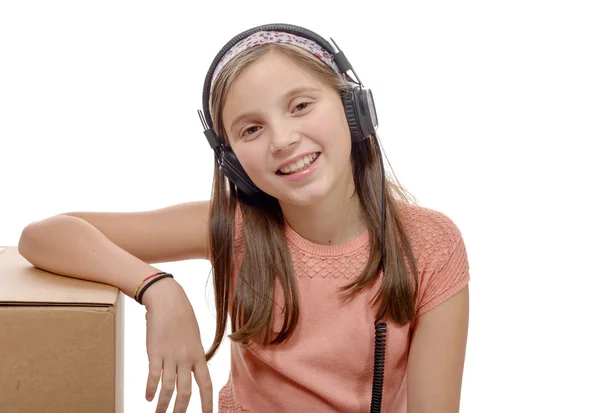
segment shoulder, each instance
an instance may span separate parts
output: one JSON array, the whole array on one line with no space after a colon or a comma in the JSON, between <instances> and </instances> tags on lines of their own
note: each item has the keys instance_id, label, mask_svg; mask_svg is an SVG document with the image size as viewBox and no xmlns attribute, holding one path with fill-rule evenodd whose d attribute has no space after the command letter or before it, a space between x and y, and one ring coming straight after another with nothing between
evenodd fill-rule
<instances>
[{"instance_id":1,"label":"shoulder","mask_svg":"<svg viewBox=\"0 0 600 413\"><path fill-rule=\"evenodd\" d=\"M453 219L441 211L416 205L402 204L401 209L401 219L418 265L419 289L418 293L417 316L437 306L468 284L470 277L468 256L463 236L461 231Z\"/></svg>"},{"instance_id":2,"label":"shoulder","mask_svg":"<svg viewBox=\"0 0 600 413\"><path fill-rule=\"evenodd\" d=\"M423 259L435 257L441 257L449 255L457 244L463 241L463 236L461 231L455 221L446 214L438 210L418 205L403 203L399 205L401 220L412 247L415 254Z\"/></svg>"}]
</instances>

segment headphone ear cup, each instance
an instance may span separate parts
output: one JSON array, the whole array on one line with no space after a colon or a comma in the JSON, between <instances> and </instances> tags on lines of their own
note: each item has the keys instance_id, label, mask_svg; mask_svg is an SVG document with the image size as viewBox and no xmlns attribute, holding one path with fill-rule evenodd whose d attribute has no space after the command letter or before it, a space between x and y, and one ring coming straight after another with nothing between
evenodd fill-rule
<instances>
[{"instance_id":1,"label":"headphone ear cup","mask_svg":"<svg viewBox=\"0 0 600 413\"><path fill-rule=\"evenodd\" d=\"M226 177L241 191L248 195L253 195L261 191L256 187L243 168L236 156L230 148L224 148L219 158L219 164L220 168Z\"/></svg>"},{"instance_id":2,"label":"headphone ear cup","mask_svg":"<svg viewBox=\"0 0 600 413\"><path fill-rule=\"evenodd\" d=\"M355 106L353 92L353 88L343 93L342 98L345 112L351 136L351 141L358 141L362 140L360 128L359 121L356 115L356 110Z\"/></svg>"}]
</instances>

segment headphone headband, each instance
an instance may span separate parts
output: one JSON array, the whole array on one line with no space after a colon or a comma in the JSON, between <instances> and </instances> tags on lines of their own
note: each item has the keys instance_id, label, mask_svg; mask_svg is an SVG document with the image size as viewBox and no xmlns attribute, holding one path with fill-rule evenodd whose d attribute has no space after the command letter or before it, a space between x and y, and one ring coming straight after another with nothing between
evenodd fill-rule
<instances>
[{"instance_id":1,"label":"headphone headband","mask_svg":"<svg viewBox=\"0 0 600 413\"><path fill-rule=\"evenodd\" d=\"M210 112L210 95L213 75L219 63L225 54L236 44L247 37L262 31L279 31L292 34L312 40L332 55L341 72L344 73L353 69L345 55L340 51L336 52L330 43L322 37L316 33L303 27L289 24L267 24L254 27L236 35L227 42L216 55L210 66L204 81L202 105L203 109L203 113L209 128L213 128L213 121ZM357 78L359 84L358 76L353 72Z\"/></svg>"}]
</instances>

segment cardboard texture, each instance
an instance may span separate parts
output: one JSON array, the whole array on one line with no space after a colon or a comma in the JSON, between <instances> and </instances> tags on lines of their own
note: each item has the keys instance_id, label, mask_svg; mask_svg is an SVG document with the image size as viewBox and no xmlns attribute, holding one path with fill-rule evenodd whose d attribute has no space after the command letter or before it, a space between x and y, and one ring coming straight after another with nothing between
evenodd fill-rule
<instances>
[{"instance_id":1,"label":"cardboard texture","mask_svg":"<svg viewBox=\"0 0 600 413\"><path fill-rule=\"evenodd\" d=\"M116 288L106 285L53 274L36 268L19 254L17 247L0 247L0 413L123 413L123 339L124 309L123 294Z\"/></svg>"}]
</instances>

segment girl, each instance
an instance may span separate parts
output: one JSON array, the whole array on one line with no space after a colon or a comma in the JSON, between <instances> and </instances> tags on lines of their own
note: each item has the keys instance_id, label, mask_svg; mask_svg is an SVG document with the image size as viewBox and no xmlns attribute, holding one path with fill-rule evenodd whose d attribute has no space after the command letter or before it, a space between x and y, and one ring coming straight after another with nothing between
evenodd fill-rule
<instances>
[{"instance_id":1,"label":"girl","mask_svg":"<svg viewBox=\"0 0 600 413\"><path fill-rule=\"evenodd\" d=\"M176 388L175 412L185 412L190 399L193 377L199 387L203 412L212 412L212 386L206 362L216 353L231 320L231 373L228 383L219 391L218 412L368 412L458 413L467 336L469 264L460 230L445 214L417 205L399 183L384 175L378 140L373 132L377 122L371 95L345 72L351 68L346 58L314 33L293 25L266 25L249 30L233 38L217 56L207 76L202 117L216 161L211 201L193 202L137 213L71 212L27 225L19 242L19 252L34 265L56 273L114 285L146 307L149 368L147 399L152 400L162 379L156 412L165 412ZM218 329L213 343L205 353L195 315L184 291L170 274L164 274L150 264L196 258L210 259L213 269ZM386 334L375 339L374 322Z\"/></svg>"}]
</instances>

